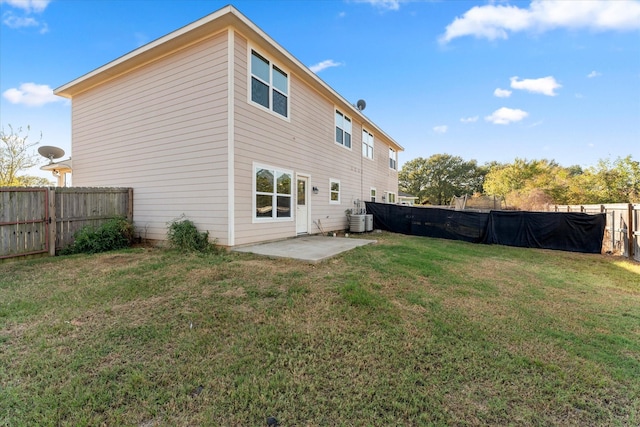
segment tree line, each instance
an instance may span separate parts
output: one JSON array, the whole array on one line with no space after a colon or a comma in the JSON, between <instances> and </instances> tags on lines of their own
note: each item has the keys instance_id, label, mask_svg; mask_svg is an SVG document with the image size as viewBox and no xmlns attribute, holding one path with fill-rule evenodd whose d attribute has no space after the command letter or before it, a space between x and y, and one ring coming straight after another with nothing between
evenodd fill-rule
<instances>
[{"instance_id":1,"label":"tree line","mask_svg":"<svg viewBox=\"0 0 640 427\"><path fill-rule=\"evenodd\" d=\"M563 167L553 160L530 160L517 158L511 163L490 162L480 166L475 160L467 161L460 157L447 154L435 154L426 159L421 157L406 162L399 172L399 190L417 196L420 203L435 205L448 205L454 196L473 195L478 196L482 195L499 197L502 201L503 207L526 210L541 209L548 204L594 204L617 203L640 203L640 162L633 159L631 155L614 159L600 159L596 165L584 169L578 165Z\"/></svg>"},{"instance_id":2,"label":"tree line","mask_svg":"<svg viewBox=\"0 0 640 427\"><path fill-rule=\"evenodd\" d=\"M460 157L447 154L434 154L427 159L420 157L405 163L399 172L399 189L418 197L419 203L437 205L448 205L454 196L473 195L495 196L501 199L504 207L526 210L540 209L549 204L593 204L616 203L640 203L640 163L630 155L613 160L601 158L595 166L584 169L578 166L563 167L553 160L529 160L516 158L512 163L490 162L480 166L475 160L467 161ZM8 130L0 129L0 186L44 186L51 184L44 178L20 175L22 171L37 166L41 160L34 151L42 137L35 141L29 139L30 127L14 129L10 124Z\"/></svg>"}]
</instances>

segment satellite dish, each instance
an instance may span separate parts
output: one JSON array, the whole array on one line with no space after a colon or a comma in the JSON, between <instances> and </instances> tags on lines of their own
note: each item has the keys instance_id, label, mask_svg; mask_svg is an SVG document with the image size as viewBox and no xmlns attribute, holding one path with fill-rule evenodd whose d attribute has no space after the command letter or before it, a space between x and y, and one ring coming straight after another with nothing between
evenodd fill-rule
<instances>
[{"instance_id":1,"label":"satellite dish","mask_svg":"<svg viewBox=\"0 0 640 427\"><path fill-rule=\"evenodd\" d=\"M366 107L366 103L365 100L361 99L359 101L358 99L356 106L359 111L363 111Z\"/></svg>"},{"instance_id":2,"label":"satellite dish","mask_svg":"<svg viewBox=\"0 0 640 427\"><path fill-rule=\"evenodd\" d=\"M49 146L43 146L38 148L38 151L40 155L50 160L51 163L55 159L57 159L63 157L65 153L63 149L57 147Z\"/></svg>"}]
</instances>

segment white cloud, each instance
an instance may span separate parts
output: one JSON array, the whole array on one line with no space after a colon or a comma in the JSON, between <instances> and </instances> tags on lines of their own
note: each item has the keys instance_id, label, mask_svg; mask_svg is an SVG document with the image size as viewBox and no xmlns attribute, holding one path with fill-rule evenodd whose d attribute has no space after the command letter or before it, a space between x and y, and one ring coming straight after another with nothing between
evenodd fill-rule
<instances>
[{"instance_id":1,"label":"white cloud","mask_svg":"<svg viewBox=\"0 0 640 427\"><path fill-rule=\"evenodd\" d=\"M28 13L36 12L37 13L44 11L50 2L52 0L0 0L0 4L5 3L13 7L21 9Z\"/></svg>"},{"instance_id":2,"label":"white cloud","mask_svg":"<svg viewBox=\"0 0 640 427\"><path fill-rule=\"evenodd\" d=\"M445 32L440 38L440 43L447 43L455 38L466 36L472 36L491 40L508 38L509 34L524 31L531 31L542 32L558 28L577 29L587 29L599 31L624 31L640 29L640 2L634 1L618 1L584 0L569 1L563 0L532 0L528 8L521 8L516 6L488 4L471 8L461 17L457 17L446 27Z\"/></svg>"},{"instance_id":3,"label":"white cloud","mask_svg":"<svg viewBox=\"0 0 640 427\"><path fill-rule=\"evenodd\" d=\"M556 96L555 90L562 87L551 75L543 78L533 79L527 79L519 80L519 77L515 76L510 78L511 84L511 88L516 89L525 90L534 93L538 93L550 96Z\"/></svg>"},{"instance_id":4,"label":"white cloud","mask_svg":"<svg viewBox=\"0 0 640 427\"><path fill-rule=\"evenodd\" d=\"M463 123L473 123L478 121L479 117L477 116L472 116L474 117L462 118L459 120Z\"/></svg>"},{"instance_id":5,"label":"white cloud","mask_svg":"<svg viewBox=\"0 0 640 427\"><path fill-rule=\"evenodd\" d=\"M446 133L448 130L448 126L444 125L434 126L433 130L435 133L442 134Z\"/></svg>"},{"instance_id":6,"label":"white cloud","mask_svg":"<svg viewBox=\"0 0 640 427\"><path fill-rule=\"evenodd\" d=\"M366 3L371 5L379 9L386 10L399 10L401 1L402 2L407 0L355 0L356 3Z\"/></svg>"},{"instance_id":7,"label":"white cloud","mask_svg":"<svg viewBox=\"0 0 640 427\"><path fill-rule=\"evenodd\" d=\"M590 72L587 76L587 78L593 78L601 76L602 74L594 70L595 71Z\"/></svg>"},{"instance_id":8,"label":"white cloud","mask_svg":"<svg viewBox=\"0 0 640 427\"><path fill-rule=\"evenodd\" d=\"M513 122L517 122L523 119L528 116L528 113L522 110L518 109L512 109L503 107L493 112L490 116L485 117L486 121L496 124L501 124L506 125Z\"/></svg>"},{"instance_id":9,"label":"white cloud","mask_svg":"<svg viewBox=\"0 0 640 427\"><path fill-rule=\"evenodd\" d=\"M3 23L10 28L15 29L27 27L37 27L41 24L35 19L31 17L23 17L17 16L10 12L8 12L3 15Z\"/></svg>"},{"instance_id":10,"label":"white cloud","mask_svg":"<svg viewBox=\"0 0 640 427\"><path fill-rule=\"evenodd\" d=\"M494 96L501 98L507 98L511 96L512 92L512 91L506 89L496 88L494 91Z\"/></svg>"},{"instance_id":11,"label":"white cloud","mask_svg":"<svg viewBox=\"0 0 640 427\"><path fill-rule=\"evenodd\" d=\"M343 64L330 59L319 62L319 63L316 64L309 67L312 72L317 73L318 73L328 68L341 66Z\"/></svg>"},{"instance_id":12,"label":"white cloud","mask_svg":"<svg viewBox=\"0 0 640 427\"><path fill-rule=\"evenodd\" d=\"M53 90L47 85L41 85L33 83L22 83L19 88L10 88L3 93L3 97L13 104L22 104L28 106L41 106L49 103L65 101L63 99L53 94Z\"/></svg>"},{"instance_id":13,"label":"white cloud","mask_svg":"<svg viewBox=\"0 0 640 427\"><path fill-rule=\"evenodd\" d=\"M38 20L31 16L34 13L42 13L51 0L0 0L0 4L7 4L17 9L22 9L23 16L15 13L11 10L5 12L2 17L2 23L8 27L14 29L33 27L40 28L40 33L43 34L48 32L48 25L45 23Z\"/></svg>"}]
</instances>

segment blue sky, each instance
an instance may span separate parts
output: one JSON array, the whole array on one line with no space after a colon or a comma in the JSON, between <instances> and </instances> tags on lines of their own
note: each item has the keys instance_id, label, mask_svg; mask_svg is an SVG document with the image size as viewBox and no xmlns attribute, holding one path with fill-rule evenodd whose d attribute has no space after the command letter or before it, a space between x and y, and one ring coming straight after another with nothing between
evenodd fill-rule
<instances>
[{"instance_id":1,"label":"blue sky","mask_svg":"<svg viewBox=\"0 0 640 427\"><path fill-rule=\"evenodd\" d=\"M640 0L588 1L479 1L357 0L293 1L239 0L232 4L349 101L367 100L365 114L405 148L399 162L440 153L458 155L466 160L510 162L516 158L553 159L562 165L594 166L599 159L630 155L640 161ZM42 135L41 145L59 146L71 155L71 102L52 95L52 90L134 49L221 8L229 2L198 0L0 0L0 123L4 129L31 126L31 139ZM51 178L49 174L35 170L28 173Z\"/></svg>"}]
</instances>

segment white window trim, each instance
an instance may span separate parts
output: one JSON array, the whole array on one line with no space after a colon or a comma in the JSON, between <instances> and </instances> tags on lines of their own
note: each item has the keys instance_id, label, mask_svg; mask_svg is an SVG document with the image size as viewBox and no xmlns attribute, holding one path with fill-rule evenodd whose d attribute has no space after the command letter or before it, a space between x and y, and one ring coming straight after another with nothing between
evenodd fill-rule
<instances>
[{"instance_id":1,"label":"white window trim","mask_svg":"<svg viewBox=\"0 0 640 427\"><path fill-rule=\"evenodd\" d=\"M286 222L294 221L294 213L296 198L297 197L294 192L295 177L294 172L286 169L264 164L254 162L252 169L252 187L251 191L252 197L252 223L263 223ZM276 172L280 172L289 174L292 180L291 187L291 196L290 194L291 202L291 213L289 217L284 217L280 218L276 217L257 217L256 212L257 208L256 203L256 175L257 169L267 169Z\"/></svg>"},{"instance_id":2,"label":"white window trim","mask_svg":"<svg viewBox=\"0 0 640 427\"><path fill-rule=\"evenodd\" d=\"M386 194L386 203L392 204L396 204L397 202L397 195L395 192L387 191ZM390 201L390 195L393 195L394 201Z\"/></svg>"},{"instance_id":3,"label":"white window trim","mask_svg":"<svg viewBox=\"0 0 640 427\"><path fill-rule=\"evenodd\" d=\"M375 187L371 187L370 190L369 200L373 202L377 202L378 199L377 190ZM375 192L375 195L372 196L372 192ZM370 199L375 198L375 201Z\"/></svg>"},{"instance_id":4,"label":"white window trim","mask_svg":"<svg viewBox=\"0 0 640 427\"><path fill-rule=\"evenodd\" d=\"M334 143L339 146L343 148L351 151L353 147L354 140L353 135L353 119L349 116L342 112L343 111L336 107L334 107L334 130L333 134ZM351 134L350 132L351 140L351 144L348 148L343 142L342 144L337 141L335 135L335 128L339 126L338 125L336 121L336 113L340 113L344 118L349 120L351 124ZM344 128L341 128L343 131L344 132Z\"/></svg>"},{"instance_id":5,"label":"white window trim","mask_svg":"<svg viewBox=\"0 0 640 427\"><path fill-rule=\"evenodd\" d=\"M372 142L371 146L367 143L368 144L365 144L364 138L362 138L362 150L363 152L364 150L364 145L367 145L367 146L371 148L371 157L370 157L366 155L362 152L362 157L363 157L370 160L374 160L374 155L375 138L372 132L368 131L367 129L363 127L362 130L362 134L366 133L371 136Z\"/></svg>"},{"instance_id":6,"label":"white window trim","mask_svg":"<svg viewBox=\"0 0 640 427\"><path fill-rule=\"evenodd\" d=\"M398 161L397 156L397 150L396 150L391 147L389 147L389 157L390 161L393 158L395 167L391 167L391 163L389 160L389 168L393 170L397 171L397 165ZM391 157L391 153L393 152L393 157Z\"/></svg>"},{"instance_id":7,"label":"white window trim","mask_svg":"<svg viewBox=\"0 0 640 427\"><path fill-rule=\"evenodd\" d=\"M281 119L290 122L291 120L291 74L290 70L273 61L269 55L264 55L261 50L249 45L247 51L247 102L252 105ZM273 110L273 98L272 94L273 86L272 82L268 82L269 92L269 108L266 107L252 100L252 79L253 75L251 69L252 50L270 62L269 63L271 76L272 81L273 65L287 74L287 117L283 116Z\"/></svg>"},{"instance_id":8,"label":"white window trim","mask_svg":"<svg viewBox=\"0 0 640 427\"><path fill-rule=\"evenodd\" d=\"M331 178L329 180L329 203L332 204L337 204L337 205L341 204L341 191L342 189L340 180ZM332 189L332 184L337 182L338 186L338 201L332 200L331 196L333 192Z\"/></svg>"}]
</instances>

